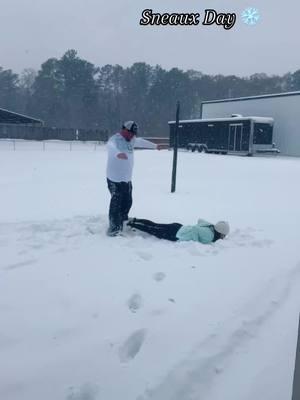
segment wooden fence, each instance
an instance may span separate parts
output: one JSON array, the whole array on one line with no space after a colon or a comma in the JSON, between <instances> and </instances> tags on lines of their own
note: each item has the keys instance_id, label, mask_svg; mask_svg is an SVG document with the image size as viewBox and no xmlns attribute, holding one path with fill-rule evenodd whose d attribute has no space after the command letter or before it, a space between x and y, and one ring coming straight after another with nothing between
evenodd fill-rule
<instances>
[{"instance_id":1,"label":"wooden fence","mask_svg":"<svg viewBox=\"0 0 300 400\"><path fill-rule=\"evenodd\" d=\"M60 140L71 141L75 140L84 141L107 141L108 137L108 132L104 130L86 129L60 128L29 125L0 124L0 139L14 139L37 140Z\"/></svg>"}]
</instances>

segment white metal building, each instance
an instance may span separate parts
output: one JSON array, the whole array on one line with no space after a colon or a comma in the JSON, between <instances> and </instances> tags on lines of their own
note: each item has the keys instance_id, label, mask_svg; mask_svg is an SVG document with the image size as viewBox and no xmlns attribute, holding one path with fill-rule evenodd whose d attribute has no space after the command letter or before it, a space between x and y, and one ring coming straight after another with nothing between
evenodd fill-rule
<instances>
[{"instance_id":1,"label":"white metal building","mask_svg":"<svg viewBox=\"0 0 300 400\"><path fill-rule=\"evenodd\" d=\"M274 119L274 126L273 139L282 155L296 156L300 156L300 91L266 95L218 100L203 102L201 105L201 118L222 118L231 116L233 114L242 114L244 117L254 115L264 117L270 117Z\"/></svg>"}]
</instances>

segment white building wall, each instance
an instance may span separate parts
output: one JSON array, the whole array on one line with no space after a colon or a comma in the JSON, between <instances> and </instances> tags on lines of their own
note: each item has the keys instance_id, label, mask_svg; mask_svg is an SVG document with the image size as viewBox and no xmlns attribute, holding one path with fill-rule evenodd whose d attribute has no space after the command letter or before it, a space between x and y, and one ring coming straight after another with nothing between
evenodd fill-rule
<instances>
[{"instance_id":1,"label":"white building wall","mask_svg":"<svg viewBox=\"0 0 300 400\"><path fill-rule=\"evenodd\" d=\"M259 98L237 101L232 101L216 103L203 103L202 118L230 117L231 115L236 113L245 116L253 116L272 117L274 120L274 127L273 140L276 144L276 147L280 150L282 155L300 156L300 94L298 95L292 95L288 96Z\"/></svg>"}]
</instances>

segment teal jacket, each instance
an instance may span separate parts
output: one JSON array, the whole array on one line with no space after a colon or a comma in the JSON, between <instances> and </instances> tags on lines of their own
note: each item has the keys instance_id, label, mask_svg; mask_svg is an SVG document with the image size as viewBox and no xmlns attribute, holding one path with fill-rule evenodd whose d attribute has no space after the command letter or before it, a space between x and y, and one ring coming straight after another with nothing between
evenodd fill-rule
<instances>
[{"instance_id":1,"label":"teal jacket","mask_svg":"<svg viewBox=\"0 0 300 400\"><path fill-rule=\"evenodd\" d=\"M213 242L214 237L214 233L213 224L201 219L199 219L197 225L189 226L182 226L178 231L176 235L177 239L180 241L195 241L200 242L204 244L208 244Z\"/></svg>"}]
</instances>

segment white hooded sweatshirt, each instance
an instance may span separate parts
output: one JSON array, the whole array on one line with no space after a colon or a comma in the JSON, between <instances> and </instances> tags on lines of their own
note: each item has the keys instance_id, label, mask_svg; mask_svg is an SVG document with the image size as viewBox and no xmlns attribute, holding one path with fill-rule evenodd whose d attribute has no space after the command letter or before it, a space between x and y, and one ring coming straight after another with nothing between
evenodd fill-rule
<instances>
[{"instance_id":1,"label":"white hooded sweatshirt","mask_svg":"<svg viewBox=\"0 0 300 400\"><path fill-rule=\"evenodd\" d=\"M108 157L107 164L107 169L106 171L108 179L114 182L128 182L132 180L132 173L133 169L134 159L133 148L142 148L157 149L157 145L154 143L142 138L138 137L139 138L133 137L133 140L128 141L119 133L115 133L109 140L107 144ZM116 156L120 153L125 153L128 159L121 159Z\"/></svg>"}]
</instances>

